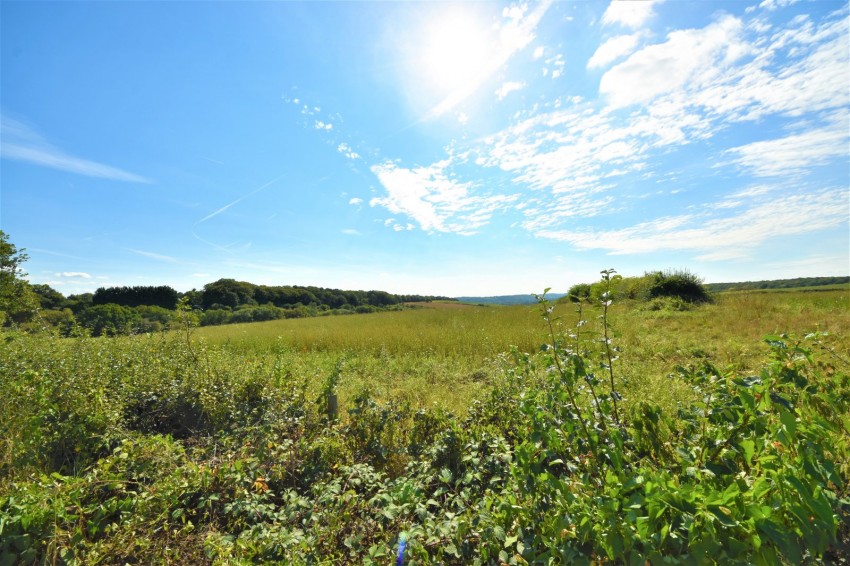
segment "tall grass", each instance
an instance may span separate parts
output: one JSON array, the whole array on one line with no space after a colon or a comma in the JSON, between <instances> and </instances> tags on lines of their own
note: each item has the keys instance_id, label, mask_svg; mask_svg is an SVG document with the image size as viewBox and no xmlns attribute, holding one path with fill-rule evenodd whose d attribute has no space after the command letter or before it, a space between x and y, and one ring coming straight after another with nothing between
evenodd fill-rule
<instances>
[{"instance_id":1,"label":"tall grass","mask_svg":"<svg viewBox=\"0 0 850 566\"><path fill-rule=\"evenodd\" d=\"M440 406L462 414L470 401L501 369L500 355L514 347L523 352L537 352L547 331L537 306L456 306L452 308L427 308L362 315L283 320L197 329L196 336L210 344L250 357L283 352L295 373L322 379L342 357L346 362L340 386L341 401L347 401L366 387L381 399L406 400L420 406ZM813 293L800 291L779 293L741 292L716 294L714 303L685 311L645 311L640 302L615 302L611 309L613 340L626 355L619 369L631 387L630 399L652 399L669 408L689 394L687 389L665 377L674 366L709 360L719 366L740 370L755 369L767 348L760 343L764 335L794 329L804 332L825 331L841 336L846 349L850 339L850 293L836 290ZM577 316L571 303L554 304L556 321L566 327L575 324ZM587 306L584 318L592 321L602 314L598 306Z\"/></svg>"}]
</instances>

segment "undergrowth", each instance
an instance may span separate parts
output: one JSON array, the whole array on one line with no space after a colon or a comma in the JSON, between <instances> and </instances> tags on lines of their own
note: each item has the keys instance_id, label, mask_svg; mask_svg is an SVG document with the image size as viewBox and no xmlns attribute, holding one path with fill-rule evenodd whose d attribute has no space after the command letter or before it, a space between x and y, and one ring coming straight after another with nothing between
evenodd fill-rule
<instances>
[{"instance_id":1,"label":"undergrowth","mask_svg":"<svg viewBox=\"0 0 850 566\"><path fill-rule=\"evenodd\" d=\"M636 397L621 367L629 352L618 351L616 321L610 321L612 271L605 271L599 308L586 312L578 302L574 319L559 318L543 294L539 301L548 338L537 353L515 349L500 356L501 372L463 415L379 397L366 385L346 402L338 419L326 404L348 362L341 357L316 388L314 376L297 375L284 352L255 358L195 340L188 325L184 334L115 340L4 334L0 361L0 564L224 564L269 563L315 564L388 563L400 554L404 564L758 564L836 563L848 550L850 506L850 380L846 356L827 333L767 336L758 372L719 368L703 355L670 370L667 381L691 392L674 409Z\"/></svg>"}]
</instances>

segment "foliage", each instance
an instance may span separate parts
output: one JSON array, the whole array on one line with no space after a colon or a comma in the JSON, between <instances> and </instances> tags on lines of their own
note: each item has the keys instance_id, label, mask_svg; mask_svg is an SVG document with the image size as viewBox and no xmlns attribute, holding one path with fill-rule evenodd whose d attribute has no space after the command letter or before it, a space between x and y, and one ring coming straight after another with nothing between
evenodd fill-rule
<instances>
[{"instance_id":1,"label":"foliage","mask_svg":"<svg viewBox=\"0 0 850 566\"><path fill-rule=\"evenodd\" d=\"M92 306L81 313L78 317L79 323L90 330L93 336L99 336L103 335L110 336L131 334L141 326L142 319L138 312L131 308L113 304L105 304Z\"/></svg>"},{"instance_id":2,"label":"foliage","mask_svg":"<svg viewBox=\"0 0 850 566\"><path fill-rule=\"evenodd\" d=\"M589 301L591 296L591 284L580 283L572 286L568 291L567 296L571 302Z\"/></svg>"},{"instance_id":3,"label":"foliage","mask_svg":"<svg viewBox=\"0 0 850 566\"><path fill-rule=\"evenodd\" d=\"M647 292L650 299L665 297L676 298L689 303L703 303L712 301L708 290L704 285L701 278L686 270L669 270L664 272L658 271L644 275L649 281Z\"/></svg>"},{"instance_id":4,"label":"foliage","mask_svg":"<svg viewBox=\"0 0 850 566\"><path fill-rule=\"evenodd\" d=\"M340 309L353 310L360 306L387 307L407 302L424 302L438 299L449 300L444 297L438 297L415 295L395 295L382 291L345 291L317 287L256 285L231 279L222 279L204 286L201 298L201 306L205 309L220 309L224 308L235 309L241 306L269 305L280 308L313 307L325 306L329 309Z\"/></svg>"},{"instance_id":5,"label":"foliage","mask_svg":"<svg viewBox=\"0 0 850 566\"><path fill-rule=\"evenodd\" d=\"M23 249L18 250L16 246L10 242L7 234L0 229L0 325L16 322L22 322L30 318L39 304L39 299L25 279L26 274L20 266L29 259Z\"/></svg>"},{"instance_id":6,"label":"foliage","mask_svg":"<svg viewBox=\"0 0 850 566\"><path fill-rule=\"evenodd\" d=\"M178 297L177 291L168 286L135 286L131 287L123 286L121 287L98 288L93 295L92 299L93 305L115 304L123 306L135 307L144 305L157 307L172 310L176 308Z\"/></svg>"},{"instance_id":7,"label":"foliage","mask_svg":"<svg viewBox=\"0 0 850 566\"><path fill-rule=\"evenodd\" d=\"M623 277L619 275L612 275L610 282L601 281L593 284L578 284L573 286L568 294L574 303L573 296L592 301L600 301L604 292L608 292L612 300L633 300L651 302L661 299L671 299L690 304L698 304L712 302L712 297L707 287L698 276L685 269L647 272L641 277ZM671 303L663 301L650 310L659 310L661 304L669 307ZM687 310L684 308L677 308L673 310Z\"/></svg>"},{"instance_id":8,"label":"foliage","mask_svg":"<svg viewBox=\"0 0 850 566\"><path fill-rule=\"evenodd\" d=\"M41 309L56 309L58 310L63 308L65 303L65 298L62 294L46 284L35 284L30 286L38 297Z\"/></svg>"},{"instance_id":9,"label":"foliage","mask_svg":"<svg viewBox=\"0 0 850 566\"><path fill-rule=\"evenodd\" d=\"M742 564L829 563L848 542L850 459L850 381L846 342L819 331L797 338L773 334L758 346L752 370L721 369L702 352L662 371L657 395L678 387L688 391L674 404L641 394L629 365L639 349L619 351L627 330L622 320L641 321L645 311L612 315L619 278L610 270L604 272L598 304L575 303L573 314L541 298L542 323L549 336L536 352L516 348L498 358L502 373L487 377L478 400L462 415L399 395L378 393L385 383L378 371L405 353L376 353L376 366L368 366L352 352L326 355L322 371L301 365L309 353L291 348L280 338L263 351L213 343L197 335L188 298L180 303L173 325L181 331L104 339L4 332L0 357L0 449L0 564L73 563L264 563L317 564L388 563L402 549L404 564L614 564ZM338 420L328 419L325 399L353 383L363 384L340 406L348 408ZM427 309L363 317L360 327L386 315L427 320ZM468 307L469 316L492 316L493 310ZM673 314L675 323L703 313L689 311ZM450 319L438 319L446 336ZM402 379L399 370L385 379ZM290 323L319 324L316 319Z\"/></svg>"},{"instance_id":10,"label":"foliage","mask_svg":"<svg viewBox=\"0 0 850 566\"><path fill-rule=\"evenodd\" d=\"M834 277L812 277L776 280L770 280L754 281L731 283L719 283L705 284L710 291L715 292L734 290L778 289L783 289L809 287L819 287L850 283L850 276L838 276Z\"/></svg>"}]
</instances>

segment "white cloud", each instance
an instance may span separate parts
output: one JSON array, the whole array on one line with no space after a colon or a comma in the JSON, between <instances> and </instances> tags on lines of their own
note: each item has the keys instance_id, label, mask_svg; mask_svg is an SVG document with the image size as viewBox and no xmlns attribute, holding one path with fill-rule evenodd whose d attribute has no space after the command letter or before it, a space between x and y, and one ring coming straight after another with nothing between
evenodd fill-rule
<instances>
[{"instance_id":1,"label":"white cloud","mask_svg":"<svg viewBox=\"0 0 850 566\"><path fill-rule=\"evenodd\" d=\"M54 274L56 277L69 278L75 278L90 279L93 277L89 273L81 272L59 272Z\"/></svg>"},{"instance_id":2,"label":"white cloud","mask_svg":"<svg viewBox=\"0 0 850 566\"><path fill-rule=\"evenodd\" d=\"M741 21L731 16L726 16L703 29L682 30L671 32L664 43L647 46L633 54L624 62L617 65L603 75L599 89L613 107L617 107L649 102L658 96L707 79L714 79L747 51L741 37L743 26Z\"/></svg>"},{"instance_id":3,"label":"white cloud","mask_svg":"<svg viewBox=\"0 0 850 566\"><path fill-rule=\"evenodd\" d=\"M502 17L513 20L521 20L525 14L529 6L525 3L519 3L503 8L502 13Z\"/></svg>"},{"instance_id":4,"label":"white cloud","mask_svg":"<svg viewBox=\"0 0 850 566\"><path fill-rule=\"evenodd\" d=\"M472 183L458 181L446 171L451 165L448 159L428 166L408 169L391 162L375 165L371 169L387 192L387 196L374 198L370 202L370 206L381 206L396 214L404 214L416 221L424 231L448 232L466 235L471 234L489 221L493 213L511 203L515 197L508 195L474 195Z\"/></svg>"},{"instance_id":5,"label":"white cloud","mask_svg":"<svg viewBox=\"0 0 850 566\"><path fill-rule=\"evenodd\" d=\"M348 202L348 204L358 206L362 204L364 200L358 197L352 197Z\"/></svg>"},{"instance_id":6,"label":"white cloud","mask_svg":"<svg viewBox=\"0 0 850 566\"><path fill-rule=\"evenodd\" d=\"M523 82L519 81L509 81L502 84L495 92L496 96L501 102L509 93L521 90L527 85Z\"/></svg>"},{"instance_id":7,"label":"white cloud","mask_svg":"<svg viewBox=\"0 0 850 566\"><path fill-rule=\"evenodd\" d=\"M469 115L464 112L459 112L457 115L457 119L459 124L463 125L467 124L469 120Z\"/></svg>"},{"instance_id":8,"label":"white cloud","mask_svg":"<svg viewBox=\"0 0 850 566\"><path fill-rule=\"evenodd\" d=\"M567 218L588 217L612 210L612 197L607 193L616 186L615 178L627 173L639 172L644 168L648 153L657 145L665 143L651 119L623 125L617 116L597 112L589 105L579 105L532 117L483 140L477 164L486 167L495 167L514 175L514 182L528 187L531 192L524 202L525 227L532 231L561 224Z\"/></svg>"},{"instance_id":9,"label":"white cloud","mask_svg":"<svg viewBox=\"0 0 850 566\"><path fill-rule=\"evenodd\" d=\"M609 39L599 46L590 59L587 64L587 68L591 69L604 67L617 60L632 53L636 48L643 34L639 33L617 36Z\"/></svg>"},{"instance_id":10,"label":"white cloud","mask_svg":"<svg viewBox=\"0 0 850 566\"><path fill-rule=\"evenodd\" d=\"M763 177L770 176L785 176L797 174L807 171L813 167L825 164L832 160L842 158L847 159L850 136L847 129L847 119L838 124L776 139L756 142L726 150L727 154L735 155L732 162L752 171L754 175Z\"/></svg>"},{"instance_id":11,"label":"white cloud","mask_svg":"<svg viewBox=\"0 0 850 566\"><path fill-rule=\"evenodd\" d=\"M651 112L659 114L658 108L667 108L665 113L674 120L688 108L697 109L717 121L752 121L771 114L798 116L808 112L845 107L848 102L847 84L850 80L850 46L846 32L848 25L846 10L837 12L817 27L807 17L793 19L788 26L769 35L735 17L725 16L704 28L672 31L663 43L646 46L604 74L599 89L613 107L644 105Z\"/></svg>"},{"instance_id":12,"label":"white cloud","mask_svg":"<svg viewBox=\"0 0 850 566\"><path fill-rule=\"evenodd\" d=\"M343 142L338 145L337 150L348 158L351 159L359 159L360 155L355 151L346 143Z\"/></svg>"},{"instance_id":13,"label":"white cloud","mask_svg":"<svg viewBox=\"0 0 850 566\"><path fill-rule=\"evenodd\" d=\"M807 117L789 128L792 133L782 138L741 145L711 156L720 167L736 167L742 174L760 176L804 173L809 167L848 157L847 113L850 67L846 29L848 24L846 13L838 13L815 26L807 19L792 20L785 29L757 30L728 15L703 28L671 32L661 44L645 47L605 74L600 88L614 104L605 108L578 100L546 112L537 112L479 143L476 165L498 168L512 175L513 182L530 190L516 206L525 217L522 226L533 233L554 232L578 219L617 212L622 206L623 182L636 182L642 174L649 174L658 157L683 145L710 138L737 123L767 117ZM755 195L724 199L716 206L745 210Z\"/></svg>"},{"instance_id":14,"label":"white cloud","mask_svg":"<svg viewBox=\"0 0 850 566\"><path fill-rule=\"evenodd\" d=\"M35 131L21 122L0 115L0 158L26 162L41 166L86 176L125 182L142 183L153 183L150 179L124 170L92 161L72 156L53 146L45 140Z\"/></svg>"},{"instance_id":15,"label":"white cloud","mask_svg":"<svg viewBox=\"0 0 850 566\"><path fill-rule=\"evenodd\" d=\"M340 232L346 235L355 236L360 236L361 234L358 230L354 229L344 229Z\"/></svg>"},{"instance_id":16,"label":"white cloud","mask_svg":"<svg viewBox=\"0 0 850 566\"><path fill-rule=\"evenodd\" d=\"M533 53L533 57L534 59L538 59L542 58L545 53L546 48L542 46L538 46L534 51Z\"/></svg>"},{"instance_id":17,"label":"white cloud","mask_svg":"<svg viewBox=\"0 0 850 566\"><path fill-rule=\"evenodd\" d=\"M776 9L792 5L798 2L800 0L763 0L759 5L759 7L767 10L772 11Z\"/></svg>"},{"instance_id":18,"label":"white cloud","mask_svg":"<svg viewBox=\"0 0 850 566\"><path fill-rule=\"evenodd\" d=\"M556 79L562 75L565 64L562 54L558 54L549 58L545 62L547 66L543 70L543 75L547 76L551 73L551 78ZM550 71L550 66L552 67Z\"/></svg>"},{"instance_id":19,"label":"white cloud","mask_svg":"<svg viewBox=\"0 0 850 566\"><path fill-rule=\"evenodd\" d=\"M314 125L314 128L318 130L331 131L333 128L333 124L319 120L317 120Z\"/></svg>"},{"instance_id":20,"label":"white cloud","mask_svg":"<svg viewBox=\"0 0 850 566\"><path fill-rule=\"evenodd\" d=\"M633 1L613 0L603 15L602 20L602 24L616 24L635 29L644 25L654 15L654 8L660 1L647 0L643 1Z\"/></svg>"},{"instance_id":21,"label":"white cloud","mask_svg":"<svg viewBox=\"0 0 850 566\"><path fill-rule=\"evenodd\" d=\"M702 252L698 259L717 260L749 257L756 247L775 237L803 234L837 226L848 222L847 209L848 192L846 188L837 188L806 194L799 194L769 200L753 206L734 216L720 217L693 214L658 219L619 230L586 230L582 231L552 230L537 232L539 237L569 242L580 249L597 249L606 250L613 254L629 254L684 250Z\"/></svg>"}]
</instances>

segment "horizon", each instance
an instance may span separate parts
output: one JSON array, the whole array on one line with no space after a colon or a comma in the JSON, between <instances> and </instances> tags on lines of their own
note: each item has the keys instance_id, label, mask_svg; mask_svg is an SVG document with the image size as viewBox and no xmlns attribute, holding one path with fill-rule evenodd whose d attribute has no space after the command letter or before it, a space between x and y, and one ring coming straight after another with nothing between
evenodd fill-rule
<instances>
[{"instance_id":1,"label":"horizon","mask_svg":"<svg viewBox=\"0 0 850 566\"><path fill-rule=\"evenodd\" d=\"M66 296L113 286L167 285L183 293L224 277L264 285L289 285L453 297L521 295L596 281L604 268L630 277L654 270L685 268L711 283L840 276L850 273L850 8L845 1L755 0L748 2L329 3L0 3L0 228L31 257L24 267L30 282L47 284Z\"/></svg>"}]
</instances>

